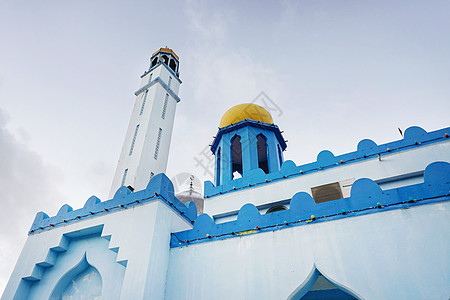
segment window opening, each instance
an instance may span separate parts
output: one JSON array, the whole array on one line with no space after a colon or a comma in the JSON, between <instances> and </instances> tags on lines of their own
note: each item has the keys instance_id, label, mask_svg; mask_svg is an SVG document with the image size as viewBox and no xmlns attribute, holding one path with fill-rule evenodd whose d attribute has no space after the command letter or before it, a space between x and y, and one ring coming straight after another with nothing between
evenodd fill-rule
<instances>
[{"instance_id":1,"label":"window opening","mask_svg":"<svg viewBox=\"0 0 450 300\"><path fill-rule=\"evenodd\" d=\"M221 165L221 148L219 147L217 151L216 166L216 186L219 186L220 184L220 175L221 169L220 171Z\"/></svg>"},{"instance_id":2,"label":"window opening","mask_svg":"<svg viewBox=\"0 0 450 300\"><path fill-rule=\"evenodd\" d=\"M162 111L162 116L161 114L162 119L165 119L167 107L168 104L169 94L166 94L164 103Z\"/></svg>"},{"instance_id":3,"label":"window opening","mask_svg":"<svg viewBox=\"0 0 450 300\"><path fill-rule=\"evenodd\" d=\"M138 124L135 129L134 137L133 138L129 153L129 157L130 156L132 155L135 144L136 138L138 133L139 127L140 125Z\"/></svg>"},{"instance_id":4,"label":"window opening","mask_svg":"<svg viewBox=\"0 0 450 300\"><path fill-rule=\"evenodd\" d=\"M175 72L176 70L176 64L174 60L172 59L171 58L170 63L169 65L171 69Z\"/></svg>"},{"instance_id":5,"label":"window opening","mask_svg":"<svg viewBox=\"0 0 450 300\"><path fill-rule=\"evenodd\" d=\"M121 186L125 186L124 185L127 175L128 169L125 169L124 172L121 184Z\"/></svg>"},{"instance_id":6,"label":"window opening","mask_svg":"<svg viewBox=\"0 0 450 300\"><path fill-rule=\"evenodd\" d=\"M266 138L263 134L259 134L257 137L257 142L258 162L258 167L264 171L267 175L269 172L268 160L267 147L267 143Z\"/></svg>"},{"instance_id":7,"label":"window opening","mask_svg":"<svg viewBox=\"0 0 450 300\"><path fill-rule=\"evenodd\" d=\"M278 205L280 206L275 206L268 209L266 213L266 214L276 212L287 210L287 207L286 206L282 206Z\"/></svg>"},{"instance_id":8,"label":"window opening","mask_svg":"<svg viewBox=\"0 0 450 300\"><path fill-rule=\"evenodd\" d=\"M158 59L156 56L152 61L151 68L152 68L157 65L158 61Z\"/></svg>"},{"instance_id":9,"label":"window opening","mask_svg":"<svg viewBox=\"0 0 450 300\"><path fill-rule=\"evenodd\" d=\"M232 166L232 170L231 168L232 175L231 175L233 179L237 178L236 174L233 173L237 172L241 177L243 173L242 164L242 152L241 137L237 135L235 135L231 140L231 146Z\"/></svg>"},{"instance_id":10,"label":"window opening","mask_svg":"<svg viewBox=\"0 0 450 300\"><path fill-rule=\"evenodd\" d=\"M158 157L159 150L161 137L162 133L162 129L160 127L159 129L157 139L156 145L155 148L154 159L156 160Z\"/></svg>"},{"instance_id":11,"label":"window opening","mask_svg":"<svg viewBox=\"0 0 450 300\"><path fill-rule=\"evenodd\" d=\"M146 90L144 95L140 111L140 115L142 115L142 113L143 113L146 102L147 97L148 93L148 90Z\"/></svg>"}]
</instances>

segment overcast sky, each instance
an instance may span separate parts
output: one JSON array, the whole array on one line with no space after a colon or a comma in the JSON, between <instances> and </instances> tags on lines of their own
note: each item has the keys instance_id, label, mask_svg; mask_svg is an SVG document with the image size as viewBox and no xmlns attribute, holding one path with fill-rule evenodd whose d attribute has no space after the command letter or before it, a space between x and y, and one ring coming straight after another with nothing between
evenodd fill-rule
<instances>
[{"instance_id":1,"label":"overcast sky","mask_svg":"<svg viewBox=\"0 0 450 300\"><path fill-rule=\"evenodd\" d=\"M166 45L174 50L180 58L181 85L167 172L170 178L182 173L190 173L203 180L211 178L197 161L209 162L205 152L215 134L222 114L233 105L252 101L263 91L278 108L273 113L274 122L284 131L289 145L284 157L300 164L314 161L321 150L328 149L336 155L354 151L359 140L369 138L380 144L401 138L397 129L418 125L429 131L447 127L450 98L450 1L194 1L121 1L91 0L67 1L45 0L41 1L1 0L0 5L0 262L0 295L3 291L37 211L44 211L52 217L65 202L78 210L92 194L106 201L108 195L140 81L139 77L148 67L151 53Z\"/></svg>"}]
</instances>

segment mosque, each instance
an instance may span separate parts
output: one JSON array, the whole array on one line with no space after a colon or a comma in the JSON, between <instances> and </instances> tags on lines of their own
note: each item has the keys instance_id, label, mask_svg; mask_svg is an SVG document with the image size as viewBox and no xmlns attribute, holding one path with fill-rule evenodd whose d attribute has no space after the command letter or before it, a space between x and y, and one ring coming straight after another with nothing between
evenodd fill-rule
<instances>
[{"instance_id":1,"label":"mosque","mask_svg":"<svg viewBox=\"0 0 450 300\"><path fill-rule=\"evenodd\" d=\"M224 113L211 147L215 160L214 182L205 181L203 197L191 192L177 197L172 183L165 174L175 113L181 81L179 77L179 57L171 49L161 48L152 55L149 69L143 75L114 179L109 200L102 201L93 195L83 207L74 210L66 203L54 217L38 211L29 233L28 238L1 299L337 299L450 299L450 128L429 132L417 127L409 127L401 140L379 145L368 139L358 142L355 151L337 156L326 150L319 153L316 161L302 165L284 160L283 153L287 146L282 133L266 108L250 103L234 106Z\"/></svg>"}]
</instances>

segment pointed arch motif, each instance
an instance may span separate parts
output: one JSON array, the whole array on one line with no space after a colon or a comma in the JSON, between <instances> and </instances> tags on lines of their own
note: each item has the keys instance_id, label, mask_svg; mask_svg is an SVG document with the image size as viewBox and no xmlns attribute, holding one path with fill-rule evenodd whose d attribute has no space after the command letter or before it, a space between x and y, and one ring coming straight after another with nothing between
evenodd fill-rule
<instances>
[{"instance_id":1,"label":"pointed arch motif","mask_svg":"<svg viewBox=\"0 0 450 300\"><path fill-rule=\"evenodd\" d=\"M168 56L164 55L163 56L162 54L161 59L167 66L169 64L169 60Z\"/></svg>"},{"instance_id":2,"label":"pointed arch motif","mask_svg":"<svg viewBox=\"0 0 450 300\"><path fill-rule=\"evenodd\" d=\"M219 186L221 182L220 175L221 177L221 147L219 147L217 151L216 162L216 186Z\"/></svg>"},{"instance_id":3,"label":"pointed arch motif","mask_svg":"<svg viewBox=\"0 0 450 300\"><path fill-rule=\"evenodd\" d=\"M262 169L267 175L269 172L269 164L268 149L267 140L266 136L261 133L257 135L257 150L258 164L258 168Z\"/></svg>"},{"instance_id":4,"label":"pointed arch motif","mask_svg":"<svg viewBox=\"0 0 450 300\"><path fill-rule=\"evenodd\" d=\"M83 293L76 295L81 299L95 299L91 295L100 293L103 299L111 299L112 295L120 294L124 277L127 261L117 261L118 247L110 248L110 242L111 236L102 236L103 229L103 225L86 228L73 232L63 234L60 242L58 246L50 248L45 261L40 262L36 264L31 276L23 277L21 281L21 288L16 293L14 299L64 299L63 295L66 291L70 295L74 296L74 290L70 290L69 284L81 278L80 285L83 285ZM91 282L81 282L85 279L92 278ZM79 299L73 296L72 299Z\"/></svg>"},{"instance_id":5,"label":"pointed arch motif","mask_svg":"<svg viewBox=\"0 0 450 300\"><path fill-rule=\"evenodd\" d=\"M86 251L83 257L79 263L65 274L61 278L53 289L52 293L49 300L65 299L65 296L71 299L94 299L97 297L101 297L102 293L102 279L97 269L89 264L86 258Z\"/></svg>"},{"instance_id":6,"label":"pointed arch motif","mask_svg":"<svg viewBox=\"0 0 450 300\"><path fill-rule=\"evenodd\" d=\"M174 59L170 59L169 67L175 72L176 72L176 63Z\"/></svg>"},{"instance_id":7,"label":"pointed arch motif","mask_svg":"<svg viewBox=\"0 0 450 300\"><path fill-rule=\"evenodd\" d=\"M236 172L240 174L242 177L243 173L242 150L241 137L238 135L234 135L231 139L230 141L231 145L231 177L233 180L233 174Z\"/></svg>"},{"instance_id":8,"label":"pointed arch motif","mask_svg":"<svg viewBox=\"0 0 450 300\"><path fill-rule=\"evenodd\" d=\"M361 299L363 298L347 287L346 287L325 275L314 265L311 271L306 280L289 295L288 300L313 299L339 299L346 300L357 299Z\"/></svg>"},{"instance_id":9,"label":"pointed arch motif","mask_svg":"<svg viewBox=\"0 0 450 300\"><path fill-rule=\"evenodd\" d=\"M152 61L151 68L152 68L157 65L158 61L158 59L156 56Z\"/></svg>"}]
</instances>

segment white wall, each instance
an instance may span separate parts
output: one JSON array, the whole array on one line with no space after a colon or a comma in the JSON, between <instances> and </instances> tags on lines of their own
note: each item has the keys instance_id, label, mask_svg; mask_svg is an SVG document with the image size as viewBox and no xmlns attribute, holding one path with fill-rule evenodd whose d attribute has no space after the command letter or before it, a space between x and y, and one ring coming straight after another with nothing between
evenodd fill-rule
<instances>
[{"instance_id":1,"label":"white wall","mask_svg":"<svg viewBox=\"0 0 450 300\"><path fill-rule=\"evenodd\" d=\"M22 297L13 298L16 293L24 290L22 278L31 276L37 280L33 285L42 287L36 288L52 292L54 280L47 280L46 272L54 274L64 274L68 271L67 266L71 264L61 264L51 256L50 248L67 248L59 255L74 255L78 261L80 251L87 250L89 262L89 248L96 248L96 251L104 247L102 243L86 243L86 247L78 251L71 250L70 244L65 243L64 234L74 235L81 230L103 226L101 236L110 239L108 249L118 249L116 261L126 265L125 274L110 274L102 273L102 265L94 264L104 280L111 279L103 284L109 286L119 285L121 294L115 294L113 299L162 299L164 292L164 283L168 260L170 233L193 228L190 224L159 200L154 201L98 216L94 216L88 219L72 223L31 235L28 238L2 297L2 300L13 299L26 299ZM48 299L45 294L38 293L33 295L33 299ZM41 269L35 268L36 264L47 266ZM116 254L112 252L104 254L111 256ZM35 272L40 270L44 272Z\"/></svg>"},{"instance_id":2,"label":"white wall","mask_svg":"<svg viewBox=\"0 0 450 300\"><path fill-rule=\"evenodd\" d=\"M315 266L325 277L364 299L448 299L450 292L450 255L450 202L413 207L320 223L312 223L302 226L193 245L171 249L165 299L286 299L305 282Z\"/></svg>"}]
</instances>

